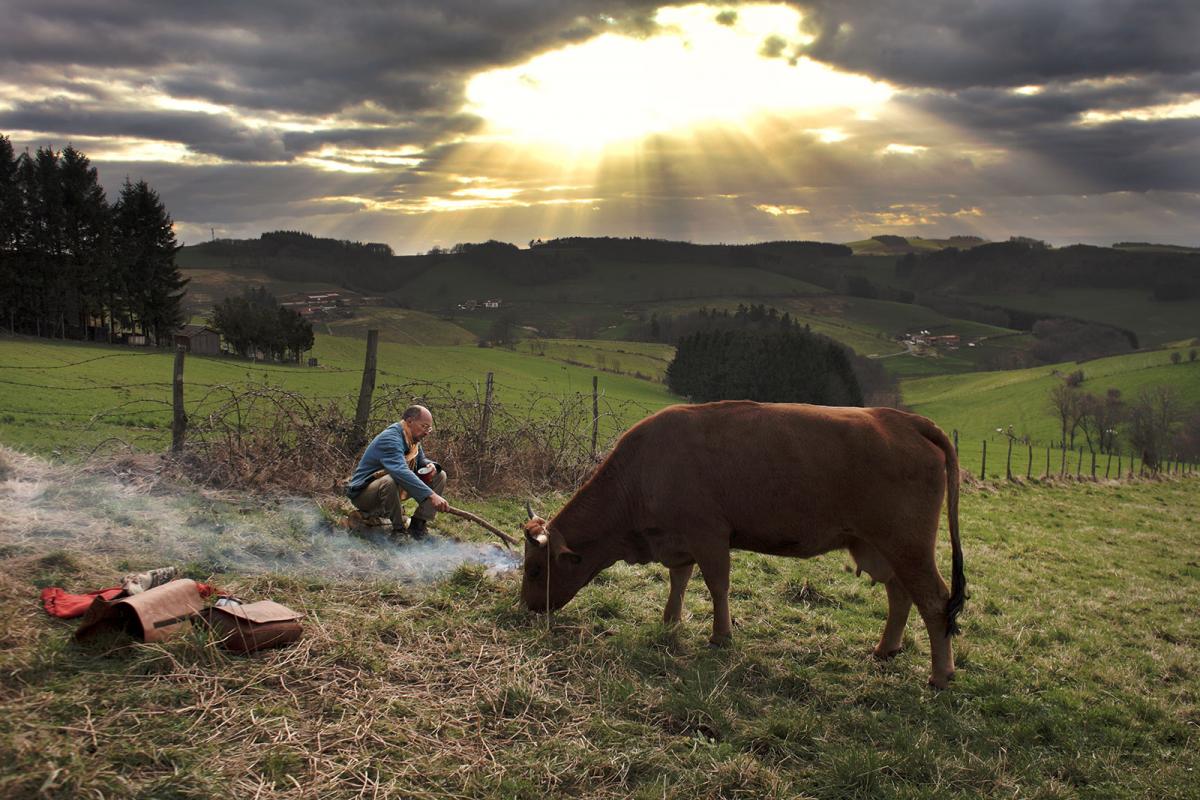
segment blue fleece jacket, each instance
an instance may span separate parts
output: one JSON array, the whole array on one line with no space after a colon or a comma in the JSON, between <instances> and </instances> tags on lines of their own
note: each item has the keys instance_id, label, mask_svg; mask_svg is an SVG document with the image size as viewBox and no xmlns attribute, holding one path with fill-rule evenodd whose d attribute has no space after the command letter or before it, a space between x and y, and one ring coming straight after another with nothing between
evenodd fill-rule
<instances>
[{"instance_id":1,"label":"blue fleece jacket","mask_svg":"<svg viewBox=\"0 0 1200 800\"><path fill-rule=\"evenodd\" d=\"M410 497L422 502L433 494L433 490L426 484L408 466L404 457L409 448L402 425L395 422L377 435L367 447L348 485L348 495L354 497L370 483L372 475L380 469L386 470L393 478L398 486L406 491ZM417 470L429 462L420 444L415 462Z\"/></svg>"}]
</instances>

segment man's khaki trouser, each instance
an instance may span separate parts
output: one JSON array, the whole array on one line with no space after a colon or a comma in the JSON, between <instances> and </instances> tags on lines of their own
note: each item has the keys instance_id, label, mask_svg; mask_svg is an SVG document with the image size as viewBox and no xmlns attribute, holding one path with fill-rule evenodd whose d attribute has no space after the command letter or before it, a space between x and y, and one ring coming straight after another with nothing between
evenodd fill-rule
<instances>
[{"instance_id":1,"label":"man's khaki trouser","mask_svg":"<svg viewBox=\"0 0 1200 800\"><path fill-rule=\"evenodd\" d=\"M386 474L369 483L352 501L356 508L367 514L386 516L391 520L393 531L404 531L405 521L403 511L403 502L408 496L406 492L398 487L390 474ZM437 513L430 501L426 500L418 506L413 516L431 522L435 519ZM430 485L435 493L442 495L447 482L447 473L444 469L435 475Z\"/></svg>"}]
</instances>

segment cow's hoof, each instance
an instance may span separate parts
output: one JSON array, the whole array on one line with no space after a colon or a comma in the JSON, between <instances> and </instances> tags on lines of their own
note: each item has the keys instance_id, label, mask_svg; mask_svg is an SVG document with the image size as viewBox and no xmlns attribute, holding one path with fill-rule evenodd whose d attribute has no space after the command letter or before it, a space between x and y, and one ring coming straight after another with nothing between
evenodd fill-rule
<instances>
[{"instance_id":1,"label":"cow's hoof","mask_svg":"<svg viewBox=\"0 0 1200 800\"><path fill-rule=\"evenodd\" d=\"M954 673L950 672L945 676L940 678L937 676L931 676L928 681L929 687L939 690L943 690L948 688L950 683L954 678Z\"/></svg>"},{"instance_id":2,"label":"cow's hoof","mask_svg":"<svg viewBox=\"0 0 1200 800\"><path fill-rule=\"evenodd\" d=\"M708 640L709 647L714 649L727 647L732 644L733 638L731 634L725 634L723 635L714 635Z\"/></svg>"},{"instance_id":3,"label":"cow's hoof","mask_svg":"<svg viewBox=\"0 0 1200 800\"><path fill-rule=\"evenodd\" d=\"M903 648L899 647L888 650L883 649L879 646L876 646L872 651L872 657L878 661L886 661L891 659L901 653Z\"/></svg>"}]
</instances>

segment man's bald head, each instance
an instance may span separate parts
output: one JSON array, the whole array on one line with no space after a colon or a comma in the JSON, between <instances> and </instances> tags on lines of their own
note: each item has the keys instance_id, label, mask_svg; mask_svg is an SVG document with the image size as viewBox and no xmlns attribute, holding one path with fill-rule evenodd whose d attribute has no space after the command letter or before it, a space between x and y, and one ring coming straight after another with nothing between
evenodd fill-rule
<instances>
[{"instance_id":1,"label":"man's bald head","mask_svg":"<svg viewBox=\"0 0 1200 800\"><path fill-rule=\"evenodd\" d=\"M432 415L428 408L420 405L411 405L402 413L402 420L410 432L413 440L418 443L433 430L433 420Z\"/></svg>"}]
</instances>

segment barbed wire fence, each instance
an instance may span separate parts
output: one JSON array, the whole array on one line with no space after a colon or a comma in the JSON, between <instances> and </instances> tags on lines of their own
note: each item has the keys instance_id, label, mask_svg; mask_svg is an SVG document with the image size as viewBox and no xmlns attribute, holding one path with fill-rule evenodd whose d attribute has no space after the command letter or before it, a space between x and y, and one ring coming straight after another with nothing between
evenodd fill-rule
<instances>
[{"instance_id":1,"label":"barbed wire fence","mask_svg":"<svg viewBox=\"0 0 1200 800\"><path fill-rule=\"evenodd\" d=\"M639 402L614 400L602 390L594 374L590 392L570 389L556 391L498 383L491 371L481 380L419 381L375 367L370 337L356 406L353 393L311 395L270 383L270 373L295 374L295 368L236 365L261 379L226 383L184 382L185 352L177 350L172 381L127 383L100 381L81 386L63 386L0 377L0 383L34 391L74 391L171 389L172 399L132 398L93 412L0 408L0 421L6 412L83 422L85 427L142 420L152 412L171 419L171 457L165 463L167 469L215 488L264 490L308 494L334 491L349 476L367 439L401 417L403 410L416 402L429 407L435 416L436 434L427 442L429 455L453 474L458 488L480 493L567 490L580 486L627 425L658 410ZM1187 460L1171 457L1152 467L1129 454L1050 446L1044 446L1006 436L1003 477L1010 482L1064 480L1125 480L1146 476L1196 476L1200 468ZM129 436L112 436L92 446L82 455L114 458L162 447L162 424ZM987 438L977 454L960 452L960 466L970 479L1000 478L1000 456L993 452L990 476ZM77 366L127 354L109 354L40 370ZM353 373L358 370L338 368L325 372ZM960 433L952 431L956 451Z\"/></svg>"}]
</instances>

